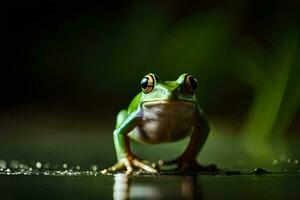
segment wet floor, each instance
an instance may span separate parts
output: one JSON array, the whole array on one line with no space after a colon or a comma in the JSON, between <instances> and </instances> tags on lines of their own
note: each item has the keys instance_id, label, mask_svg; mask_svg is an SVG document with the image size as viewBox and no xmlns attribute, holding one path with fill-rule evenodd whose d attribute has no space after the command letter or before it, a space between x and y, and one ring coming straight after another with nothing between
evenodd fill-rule
<instances>
[{"instance_id":1,"label":"wet floor","mask_svg":"<svg viewBox=\"0 0 300 200\"><path fill-rule=\"evenodd\" d=\"M1 199L114 199L213 199L300 199L300 173L289 173L254 175L226 175L222 174L218 175L181 175L134 175L128 176L124 174L105 175L92 171L79 171L75 172L61 171L36 171L26 174L17 170L9 173L3 171L0 177L0 195Z\"/></svg>"}]
</instances>

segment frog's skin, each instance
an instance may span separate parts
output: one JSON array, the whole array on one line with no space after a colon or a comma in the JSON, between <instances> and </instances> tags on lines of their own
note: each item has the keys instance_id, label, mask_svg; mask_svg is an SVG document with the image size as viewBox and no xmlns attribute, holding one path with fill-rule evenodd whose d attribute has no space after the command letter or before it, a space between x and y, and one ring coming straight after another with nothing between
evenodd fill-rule
<instances>
[{"instance_id":1,"label":"frog's skin","mask_svg":"<svg viewBox=\"0 0 300 200\"><path fill-rule=\"evenodd\" d=\"M129 143L131 139L142 143L155 144L177 141L190 136L190 141L183 154L176 159L171 161L159 161L160 165L177 164L178 171L199 171L207 169L199 164L196 160L197 155L205 142L209 132L209 124L196 100L195 93L197 86L197 80L189 74L183 74L175 81L162 81L155 75L151 73L144 77L141 83L142 91L131 102L127 110L121 110L117 117L116 127L113 133L114 143L118 161L114 166L100 171L103 173L111 173L116 171L125 170L126 173L130 173L135 169L142 169L154 173L159 171L154 166L148 165L147 161L141 160L132 154Z\"/></svg>"}]
</instances>

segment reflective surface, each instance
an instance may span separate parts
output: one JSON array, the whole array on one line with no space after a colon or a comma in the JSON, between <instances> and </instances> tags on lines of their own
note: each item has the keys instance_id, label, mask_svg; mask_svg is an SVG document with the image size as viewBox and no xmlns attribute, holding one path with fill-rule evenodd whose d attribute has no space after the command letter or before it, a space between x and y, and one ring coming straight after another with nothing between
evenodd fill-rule
<instances>
[{"instance_id":1,"label":"reflective surface","mask_svg":"<svg viewBox=\"0 0 300 200\"><path fill-rule=\"evenodd\" d=\"M300 173L294 173L292 174L281 174L279 175L271 174L259 176L251 175L244 175L234 176L218 175L214 176L210 175L192 176L171 176L167 175L157 176L128 176L124 174L118 174L114 176L94 175L83 174L74 176L32 175L17 175L13 176L3 175L0 176L0 195L1 199L79 199L300 199Z\"/></svg>"},{"instance_id":2,"label":"reflective surface","mask_svg":"<svg viewBox=\"0 0 300 200\"><path fill-rule=\"evenodd\" d=\"M113 195L114 199L164 199L171 198L196 199L203 199L202 189L200 185L197 185L197 176L186 176L176 177L172 176L160 177L157 179L153 177L130 177L124 174L116 174L114 178L114 184Z\"/></svg>"}]
</instances>

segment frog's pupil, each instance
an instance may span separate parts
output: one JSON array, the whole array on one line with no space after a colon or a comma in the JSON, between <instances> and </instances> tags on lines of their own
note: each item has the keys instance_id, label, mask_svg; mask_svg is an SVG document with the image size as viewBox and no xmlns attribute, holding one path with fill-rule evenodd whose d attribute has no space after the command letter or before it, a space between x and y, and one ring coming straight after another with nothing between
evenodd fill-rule
<instances>
[{"instance_id":1,"label":"frog's pupil","mask_svg":"<svg viewBox=\"0 0 300 200\"><path fill-rule=\"evenodd\" d=\"M144 77L141 82L141 87L144 89L146 89L148 85L148 78L146 77Z\"/></svg>"},{"instance_id":2,"label":"frog's pupil","mask_svg":"<svg viewBox=\"0 0 300 200\"><path fill-rule=\"evenodd\" d=\"M189 81L192 89L195 90L197 89L197 80L195 78L191 77L189 77Z\"/></svg>"}]
</instances>

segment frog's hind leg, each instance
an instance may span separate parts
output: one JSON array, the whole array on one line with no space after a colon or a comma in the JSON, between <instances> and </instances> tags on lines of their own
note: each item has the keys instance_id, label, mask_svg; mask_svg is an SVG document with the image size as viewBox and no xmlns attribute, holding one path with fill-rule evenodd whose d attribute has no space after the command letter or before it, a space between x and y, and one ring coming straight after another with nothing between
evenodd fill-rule
<instances>
[{"instance_id":1,"label":"frog's hind leg","mask_svg":"<svg viewBox=\"0 0 300 200\"><path fill-rule=\"evenodd\" d=\"M192 133L190 137L190 141L186 149L185 150L182 155L175 159L170 161L164 161L160 160L159 163L161 165L168 165L177 164L177 171L184 172L184 171L191 172L191 171L196 172L206 171L207 172L216 172L220 170L214 165L203 166L198 163L197 160L197 156L201 149L208 135L210 129L209 126L208 122L205 118L200 115L196 115L195 117L196 119L193 126L194 126Z\"/></svg>"}]
</instances>

